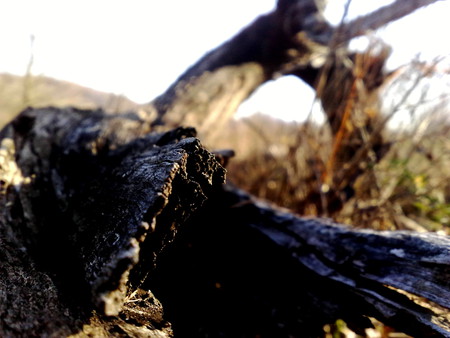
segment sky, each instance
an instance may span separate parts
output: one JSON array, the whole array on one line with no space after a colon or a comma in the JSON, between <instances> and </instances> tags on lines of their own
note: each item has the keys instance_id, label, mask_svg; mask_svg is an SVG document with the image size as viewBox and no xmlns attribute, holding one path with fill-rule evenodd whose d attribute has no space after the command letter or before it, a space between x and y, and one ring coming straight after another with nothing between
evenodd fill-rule
<instances>
[{"instance_id":1,"label":"sky","mask_svg":"<svg viewBox=\"0 0 450 338\"><path fill-rule=\"evenodd\" d=\"M261 14L271 11L275 7L276 0L243 1L239 0L218 1L214 0L176 0L170 1L138 0L0 0L0 72L7 72L20 75L24 74L32 52L34 56L32 74L44 75L72 82L98 90L124 95L139 103L148 102L161 93L180 75L203 55L234 35ZM388 63L389 67L393 68L406 63L420 53L424 59L431 59L438 55L450 55L450 46L444 37L450 30L450 0L443 0L380 30L377 34L393 47L393 53ZM301 119L312 104L314 97L313 91L296 78L286 77L261 87L249 101L240 106L240 116L259 111L288 120ZM387 0L353 0L350 10L350 18L391 2ZM343 0L330 0L326 15L331 22L338 23L343 11ZM32 49L30 41L31 34L35 37ZM308 108L300 112L299 106Z\"/></svg>"}]
</instances>

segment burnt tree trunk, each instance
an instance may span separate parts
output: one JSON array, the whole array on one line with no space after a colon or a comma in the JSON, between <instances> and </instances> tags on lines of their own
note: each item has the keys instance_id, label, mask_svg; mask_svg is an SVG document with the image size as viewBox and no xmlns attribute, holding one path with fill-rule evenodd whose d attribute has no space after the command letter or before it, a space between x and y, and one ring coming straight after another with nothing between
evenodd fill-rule
<instances>
[{"instance_id":1,"label":"burnt tree trunk","mask_svg":"<svg viewBox=\"0 0 450 338\"><path fill-rule=\"evenodd\" d=\"M275 11L261 17L231 40L207 55L183 75L162 95L149 105L150 114L107 115L100 111L83 111L75 109L27 109L0 132L0 256L0 336L98 336L167 337L177 333L181 336L317 336L324 325L342 317L358 331L371 325L366 316L372 316L412 335L449 336L450 239L433 234L381 233L353 230L319 219L303 219L255 201L244 193L223 184L225 172L217 157L205 149L196 138L196 130L179 125L195 125L204 134L221 124L253 90L278 74L296 74L313 86L319 74L335 30L321 17L312 1L280 1Z\"/></svg>"},{"instance_id":2,"label":"burnt tree trunk","mask_svg":"<svg viewBox=\"0 0 450 338\"><path fill-rule=\"evenodd\" d=\"M351 328L364 336L364 328L372 327L368 317L373 317L415 337L430 336L449 336L450 322L448 309L450 305L450 238L433 234L416 234L408 232L379 232L367 230L358 231L335 223L328 219L302 218L253 198L244 192L229 186L224 186L207 201L203 212L191 219L179 238L162 256L154 277L146 284L157 293L164 305L167 316L174 325L174 331L188 337L203 333L209 336L234 336L238 333L246 337L266 336L271 337L317 337L323 334L323 325L343 318Z\"/></svg>"},{"instance_id":3,"label":"burnt tree trunk","mask_svg":"<svg viewBox=\"0 0 450 338\"><path fill-rule=\"evenodd\" d=\"M0 262L2 269L1 336L56 334L65 335L82 330L82 324L88 324L94 308L98 314L92 326L100 325L107 335L123 331L129 334L129 321L136 334L145 335L145 330L158 329L165 335L170 327L162 318L160 306L150 292L139 289L140 283L153 268L158 254L174 237L180 224L201 206L212 187L224 181L224 170L211 154L205 150L195 138L193 129L178 129L162 134L147 134L146 124L131 115L112 117L96 112L71 109L61 110L48 108L39 110L28 109L2 131L2 186L1 251L7 256ZM145 323L142 327L134 325L136 321ZM104 323L101 316L105 316L109 319ZM110 326L115 330L108 332Z\"/></svg>"}]
</instances>

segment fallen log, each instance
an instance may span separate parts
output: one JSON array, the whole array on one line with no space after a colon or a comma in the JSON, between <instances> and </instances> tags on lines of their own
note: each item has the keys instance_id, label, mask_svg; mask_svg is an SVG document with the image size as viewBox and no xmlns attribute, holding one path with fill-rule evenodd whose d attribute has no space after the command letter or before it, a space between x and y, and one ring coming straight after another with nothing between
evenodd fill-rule
<instances>
[{"instance_id":1,"label":"fallen log","mask_svg":"<svg viewBox=\"0 0 450 338\"><path fill-rule=\"evenodd\" d=\"M155 133L155 124L174 125L193 123L203 131L219 125L212 112L221 119L229 116L242 101L262 83L280 74L295 74L310 84L314 83L321 68L312 59L326 53L334 31L317 13L311 1L279 1L276 11L261 18L217 51L209 53L152 104L159 118L134 114L109 116L100 111L85 111L74 109L27 109L0 133L0 335L5 337L26 336L97 336L168 337L174 334L190 336L316 336L321 334L323 325L342 318L359 332L370 325L368 315L415 336L449 336L449 238L431 234L381 233L353 230L319 219L303 219L255 201L242 192L222 186L225 172L211 153L201 146L191 127Z\"/></svg>"},{"instance_id":2,"label":"fallen log","mask_svg":"<svg viewBox=\"0 0 450 338\"><path fill-rule=\"evenodd\" d=\"M39 336L95 333L100 336L170 336L173 332L180 335L222 335L317 336L325 325L341 317L358 333L371 325L367 317L374 317L412 336L449 336L450 262L450 239L444 236L401 232L380 232L350 229L323 219L304 219L257 201L241 191L223 185L224 170L194 137L194 130L181 128L165 133L148 133L136 116L112 116L72 109L28 109L1 132L1 152L2 212L0 220L1 270L0 332L2 336ZM121 129L112 128L120 122Z\"/></svg>"},{"instance_id":3,"label":"fallen log","mask_svg":"<svg viewBox=\"0 0 450 338\"><path fill-rule=\"evenodd\" d=\"M255 199L244 192L230 186L225 186L209 199L203 210L184 229L174 246L162 255L157 271L148 284L164 304L167 316L181 336L194 336L200 333L205 336L233 336L239 331L243 336L312 337L323 335L323 325L342 319L354 330L364 336L364 328L373 327L368 317L373 317L398 330L416 337L429 336L450 337L450 241L448 237L430 233L423 234L402 231L382 232L355 229L334 223L329 219L303 218Z\"/></svg>"}]
</instances>

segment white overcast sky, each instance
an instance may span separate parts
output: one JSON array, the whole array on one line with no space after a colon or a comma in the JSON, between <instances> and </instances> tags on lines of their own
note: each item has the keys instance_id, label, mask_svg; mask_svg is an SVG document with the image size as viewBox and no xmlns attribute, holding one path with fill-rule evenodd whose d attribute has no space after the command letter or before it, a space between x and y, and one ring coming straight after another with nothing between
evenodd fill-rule
<instances>
[{"instance_id":1,"label":"white overcast sky","mask_svg":"<svg viewBox=\"0 0 450 338\"><path fill-rule=\"evenodd\" d=\"M208 51L232 36L259 15L274 9L276 0L243 1L239 0L218 1L214 0L176 0L172 1L134 0L0 0L0 72L7 72L20 75L24 73L30 56L30 36L35 35L33 74L40 74L73 82L102 91L122 94L139 103L148 102L163 91L188 67ZM392 46L394 52L390 62L392 67L405 63L420 53L426 58L450 54L450 45L446 37L450 32L450 0L443 0L391 25L379 33ZM252 102L243 105L243 111L252 112L259 110L289 119L297 117L300 102L312 103L313 93L307 90L295 79L286 78L277 85L265 86ZM352 0L351 16L366 12L393 1L381 0ZM336 22L342 13L343 0L329 0L328 16ZM282 116L280 110L280 101L285 103Z\"/></svg>"}]
</instances>

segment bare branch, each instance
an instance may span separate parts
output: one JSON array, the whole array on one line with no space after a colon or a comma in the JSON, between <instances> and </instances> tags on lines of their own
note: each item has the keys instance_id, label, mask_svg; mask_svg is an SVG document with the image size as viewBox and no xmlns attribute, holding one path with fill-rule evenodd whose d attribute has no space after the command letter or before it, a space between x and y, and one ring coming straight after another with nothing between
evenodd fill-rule
<instances>
[{"instance_id":1,"label":"bare branch","mask_svg":"<svg viewBox=\"0 0 450 338\"><path fill-rule=\"evenodd\" d=\"M335 42L340 43L348 41L356 37L361 36L368 32L368 31L377 29L389 23L404 17L421 8L441 0L412 0L408 1L398 0L391 4L380 8L364 16L359 17L340 28L338 36L336 38Z\"/></svg>"}]
</instances>

